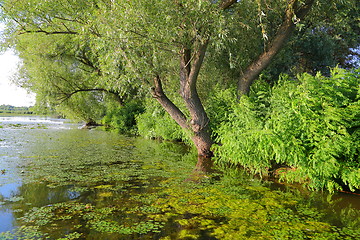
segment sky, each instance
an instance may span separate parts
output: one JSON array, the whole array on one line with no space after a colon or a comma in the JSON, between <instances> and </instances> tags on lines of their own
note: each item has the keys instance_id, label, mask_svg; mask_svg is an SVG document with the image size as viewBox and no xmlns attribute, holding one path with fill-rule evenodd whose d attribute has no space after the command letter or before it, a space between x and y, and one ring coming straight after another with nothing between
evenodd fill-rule
<instances>
[{"instance_id":1,"label":"sky","mask_svg":"<svg viewBox=\"0 0 360 240\"><path fill-rule=\"evenodd\" d=\"M4 52L0 52L0 105L11 105L19 107L24 106L33 106L35 102L35 94L28 94L26 90L16 86L11 82L11 78L17 71L17 67L20 60L11 50ZM1 37L1 33L4 27L4 25L0 22L0 39Z\"/></svg>"}]
</instances>

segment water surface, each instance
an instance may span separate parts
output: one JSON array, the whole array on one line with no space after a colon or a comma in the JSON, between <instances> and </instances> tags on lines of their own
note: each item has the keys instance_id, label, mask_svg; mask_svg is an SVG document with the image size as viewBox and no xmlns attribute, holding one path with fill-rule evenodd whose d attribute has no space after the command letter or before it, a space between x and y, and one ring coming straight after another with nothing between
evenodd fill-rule
<instances>
[{"instance_id":1,"label":"water surface","mask_svg":"<svg viewBox=\"0 0 360 240\"><path fill-rule=\"evenodd\" d=\"M166 142L160 142L125 136L98 130L79 130L80 125L71 123L65 120L36 117L0 117L0 215L0 239L196 239L360 239L360 199L357 195L341 193L333 195L316 192L309 192L304 189L282 184L278 185L256 179L239 170L228 170L223 174L216 174L202 177L191 174L196 162L194 152L184 145Z\"/></svg>"}]
</instances>

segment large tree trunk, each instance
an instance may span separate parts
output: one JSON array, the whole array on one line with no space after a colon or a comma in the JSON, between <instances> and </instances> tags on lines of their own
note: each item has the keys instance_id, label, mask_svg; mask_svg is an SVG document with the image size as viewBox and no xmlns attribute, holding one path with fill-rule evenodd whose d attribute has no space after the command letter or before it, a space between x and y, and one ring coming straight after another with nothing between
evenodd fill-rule
<instances>
[{"instance_id":1,"label":"large tree trunk","mask_svg":"<svg viewBox=\"0 0 360 240\"><path fill-rule=\"evenodd\" d=\"M280 50L282 49L286 42L293 32L295 28L294 18L296 17L299 22L309 11L311 7L315 0L307 0L302 4L299 3L298 0L291 0L288 4L285 14L285 18L282 24L278 30L275 36L268 45L267 49L254 60L243 72L240 77L238 83L238 95L239 99L242 95L249 93L250 87L254 81L265 68L268 67L271 62Z\"/></svg>"},{"instance_id":2,"label":"large tree trunk","mask_svg":"<svg viewBox=\"0 0 360 240\"><path fill-rule=\"evenodd\" d=\"M195 171L204 172L210 172L212 171L213 163L212 158L213 154L211 151L211 147L213 143L211 139L210 132L207 127L204 129L196 135L192 137L192 139L198 151L198 161L195 168Z\"/></svg>"},{"instance_id":3,"label":"large tree trunk","mask_svg":"<svg viewBox=\"0 0 360 240\"><path fill-rule=\"evenodd\" d=\"M208 42L203 43L198 43L198 46L194 52L186 48L182 49L180 59L180 91L181 95L184 100L191 117L190 126L193 134L192 139L198 151L198 162L196 166L196 170L206 172L211 171L212 163L211 157L213 156L211 149L213 143L211 137L210 130L208 126L209 122L209 119L202 104L197 91L196 84L198 76L205 54L207 48Z\"/></svg>"},{"instance_id":4,"label":"large tree trunk","mask_svg":"<svg viewBox=\"0 0 360 240\"><path fill-rule=\"evenodd\" d=\"M176 106L168 99L163 90L160 76L154 77L154 87L152 93L153 95L174 120L185 130L191 132L191 138L198 152L198 161L195 170L205 172L211 171L212 163L211 157L214 155L211 151L212 141L209 126L208 128L209 119L202 104L197 91L196 84L200 69L202 65L208 43L209 42L203 43L195 43L194 51L184 47L180 53L180 92L183 99L190 114L191 119L189 121L186 117L177 106Z\"/></svg>"},{"instance_id":5,"label":"large tree trunk","mask_svg":"<svg viewBox=\"0 0 360 240\"><path fill-rule=\"evenodd\" d=\"M195 168L196 171L207 172L211 172L213 164L211 158L213 154L210 149L213 143L211 139L211 136L208 125L208 119L204 109L200 104L200 108L196 108L191 99L186 99L186 104L193 107L188 110L194 114L190 114L192 115L203 116L194 120L187 121L186 117L178 107L172 103L172 102L165 94L162 87L161 80L158 75L154 80L154 86L152 90L152 95L179 125L186 131L190 131L192 134L191 138L194 144L197 149L198 155L198 161ZM199 112L203 114L195 114Z\"/></svg>"},{"instance_id":6,"label":"large tree trunk","mask_svg":"<svg viewBox=\"0 0 360 240\"><path fill-rule=\"evenodd\" d=\"M198 94L196 85L198 77L204 58L209 41L201 42L195 42L193 44L194 48L192 50L184 46L180 52L180 92L183 99L190 114L191 119L189 121L179 108L168 99L163 90L160 76L154 77L154 86L152 90L152 94L170 115L184 130L193 133L191 138L198 152L198 161L195 168L195 171L202 172L211 172L213 164L212 159L213 154L211 148L213 141L212 142L209 126L209 120ZM224 10L235 4L238 0L221 0L219 3L219 8Z\"/></svg>"}]
</instances>

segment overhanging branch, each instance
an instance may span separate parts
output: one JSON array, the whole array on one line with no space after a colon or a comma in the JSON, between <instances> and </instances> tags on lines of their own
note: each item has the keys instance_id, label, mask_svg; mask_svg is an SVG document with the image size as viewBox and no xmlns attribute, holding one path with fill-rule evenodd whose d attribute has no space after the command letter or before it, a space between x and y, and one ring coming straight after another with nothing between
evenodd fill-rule
<instances>
[{"instance_id":1,"label":"overhanging branch","mask_svg":"<svg viewBox=\"0 0 360 240\"><path fill-rule=\"evenodd\" d=\"M78 34L78 32L72 31L54 31L38 30L28 30L22 29L24 30L19 33L19 35L20 35L28 33L43 33L47 35L65 34L69 34L73 35Z\"/></svg>"},{"instance_id":2,"label":"overhanging branch","mask_svg":"<svg viewBox=\"0 0 360 240\"><path fill-rule=\"evenodd\" d=\"M266 50L262 53L251 63L248 66L243 72L240 77L238 83L238 97L245 94L248 94L250 90L250 87L254 81L259 75L271 62L277 54L282 49L285 44L287 40L291 35L295 29L294 16L298 19L304 18L311 8L315 0L306 0L301 6L298 0L291 0L288 4L288 6L285 11L285 17L275 36L270 42Z\"/></svg>"},{"instance_id":3,"label":"overhanging branch","mask_svg":"<svg viewBox=\"0 0 360 240\"><path fill-rule=\"evenodd\" d=\"M95 91L106 92L110 93L115 94L115 92L107 90L108 89L100 88L91 88L87 89L78 89L73 91L69 93L64 93L66 92L61 93L62 96L57 99L62 103L66 101L72 97L74 95L80 92L91 92Z\"/></svg>"}]
</instances>

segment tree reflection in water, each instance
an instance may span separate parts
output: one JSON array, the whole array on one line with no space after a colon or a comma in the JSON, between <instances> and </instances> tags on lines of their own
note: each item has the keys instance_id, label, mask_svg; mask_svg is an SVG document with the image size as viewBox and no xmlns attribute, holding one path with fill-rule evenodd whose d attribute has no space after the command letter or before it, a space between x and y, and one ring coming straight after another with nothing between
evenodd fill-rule
<instances>
[{"instance_id":1,"label":"tree reflection in water","mask_svg":"<svg viewBox=\"0 0 360 240\"><path fill-rule=\"evenodd\" d=\"M0 138L13 147L13 151L0 149L3 160L16 159L18 162L7 165L8 173L18 177L20 183L6 183L2 178L0 189L1 239L41 239L47 237L51 239L222 239L305 239L312 238L335 239L343 236L354 240L360 233L360 219L359 210L348 205L343 209L344 201L338 202L338 197L316 192L311 193L291 187L277 187L272 183L253 178L244 171L226 168L222 173L204 174L195 181L185 181L193 171L196 153L182 145L168 142L159 142L122 136L115 134L94 130L64 129L19 127L4 129L0 133ZM16 144L20 140L27 144Z\"/></svg>"}]
</instances>

